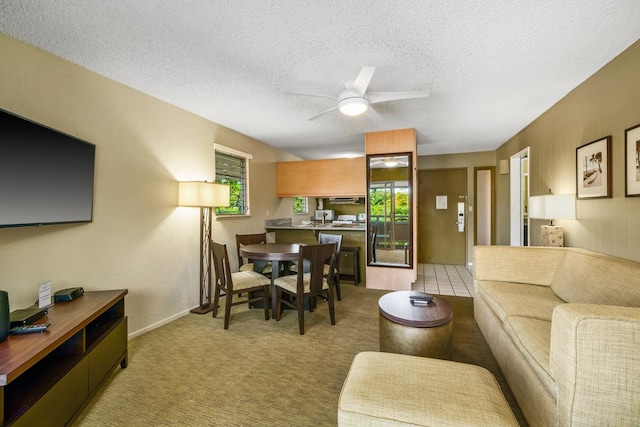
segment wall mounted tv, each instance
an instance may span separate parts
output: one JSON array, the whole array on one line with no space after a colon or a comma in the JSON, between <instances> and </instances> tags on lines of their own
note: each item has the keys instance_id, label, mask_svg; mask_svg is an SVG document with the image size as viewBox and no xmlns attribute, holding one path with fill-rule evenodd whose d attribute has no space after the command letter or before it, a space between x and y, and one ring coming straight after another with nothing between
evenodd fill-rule
<instances>
[{"instance_id":1,"label":"wall mounted tv","mask_svg":"<svg viewBox=\"0 0 640 427\"><path fill-rule=\"evenodd\" d=\"M11 227L80 222L92 221L95 154L95 145L86 142L25 119L0 109L0 227Z\"/></svg>"}]
</instances>

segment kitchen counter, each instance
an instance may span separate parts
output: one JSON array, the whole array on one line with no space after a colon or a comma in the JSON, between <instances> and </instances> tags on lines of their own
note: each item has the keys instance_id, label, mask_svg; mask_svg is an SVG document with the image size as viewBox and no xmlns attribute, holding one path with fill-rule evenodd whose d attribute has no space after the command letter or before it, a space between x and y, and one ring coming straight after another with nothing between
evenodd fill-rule
<instances>
[{"instance_id":1,"label":"kitchen counter","mask_svg":"<svg viewBox=\"0 0 640 427\"><path fill-rule=\"evenodd\" d=\"M293 243L312 244L317 243L318 233L339 234L343 235L342 247L356 247L360 248L359 253L360 277L362 284L366 284L366 275L365 271L366 261L366 223L338 224L333 224L328 222L323 225L319 222L311 225L293 225L287 224L269 225L265 224L265 231L275 233L275 243ZM342 252L341 256L340 265L341 274L353 275L353 254L348 252Z\"/></svg>"},{"instance_id":2,"label":"kitchen counter","mask_svg":"<svg viewBox=\"0 0 640 427\"><path fill-rule=\"evenodd\" d=\"M321 223L311 225L273 225L265 226L265 230L319 230L342 231L366 231L366 223L340 224L325 223L323 226Z\"/></svg>"}]
</instances>

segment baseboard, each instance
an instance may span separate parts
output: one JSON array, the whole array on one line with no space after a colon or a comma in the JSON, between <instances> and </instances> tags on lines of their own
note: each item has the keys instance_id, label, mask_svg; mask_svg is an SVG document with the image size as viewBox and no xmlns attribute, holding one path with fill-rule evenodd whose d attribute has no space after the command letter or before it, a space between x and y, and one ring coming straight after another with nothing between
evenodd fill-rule
<instances>
[{"instance_id":1,"label":"baseboard","mask_svg":"<svg viewBox=\"0 0 640 427\"><path fill-rule=\"evenodd\" d=\"M189 309L178 313L174 315L155 323L148 326L144 328L129 334L128 337L129 340L160 327L186 315L190 314L190 310Z\"/></svg>"}]
</instances>

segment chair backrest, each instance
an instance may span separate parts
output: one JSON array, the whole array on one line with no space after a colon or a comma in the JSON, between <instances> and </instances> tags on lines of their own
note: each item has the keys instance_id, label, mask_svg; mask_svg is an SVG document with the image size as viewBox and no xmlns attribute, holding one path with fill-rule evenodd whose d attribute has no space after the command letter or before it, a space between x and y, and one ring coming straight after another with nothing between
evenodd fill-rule
<instances>
[{"instance_id":1,"label":"chair backrest","mask_svg":"<svg viewBox=\"0 0 640 427\"><path fill-rule=\"evenodd\" d=\"M335 264L337 258L335 254L336 247L336 243L327 243L329 244L306 245L300 246L300 250L298 258L298 265L303 265L306 259L309 265L310 281L310 285L311 293L319 293L322 289L324 276L324 267L325 263L330 265L329 274L327 278L328 283L333 283L334 276ZM305 273L299 268L297 277L298 283L298 289L302 288Z\"/></svg>"},{"instance_id":2,"label":"chair backrest","mask_svg":"<svg viewBox=\"0 0 640 427\"><path fill-rule=\"evenodd\" d=\"M371 260L371 261L376 262L376 249L377 241L376 243L377 237L377 226L372 226L369 232L369 239L368 243Z\"/></svg>"},{"instance_id":3,"label":"chair backrest","mask_svg":"<svg viewBox=\"0 0 640 427\"><path fill-rule=\"evenodd\" d=\"M378 226L376 225L372 225L369 230L369 235L373 237L373 236L377 236L378 228Z\"/></svg>"},{"instance_id":4,"label":"chair backrest","mask_svg":"<svg viewBox=\"0 0 640 427\"><path fill-rule=\"evenodd\" d=\"M236 234L236 243L238 259L239 266L242 266L244 263L244 258L240 255L240 251L241 247L245 245L266 243L266 233L256 233L254 234Z\"/></svg>"},{"instance_id":5,"label":"chair backrest","mask_svg":"<svg viewBox=\"0 0 640 427\"><path fill-rule=\"evenodd\" d=\"M212 258L216 280L222 288L230 292L233 290L233 285L226 244L221 244L211 241L211 250Z\"/></svg>"},{"instance_id":6,"label":"chair backrest","mask_svg":"<svg viewBox=\"0 0 640 427\"><path fill-rule=\"evenodd\" d=\"M318 244L336 243L336 255L339 256L340 254L343 235L333 234L329 234L320 232L318 235Z\"/></svg>"}]
</instances>

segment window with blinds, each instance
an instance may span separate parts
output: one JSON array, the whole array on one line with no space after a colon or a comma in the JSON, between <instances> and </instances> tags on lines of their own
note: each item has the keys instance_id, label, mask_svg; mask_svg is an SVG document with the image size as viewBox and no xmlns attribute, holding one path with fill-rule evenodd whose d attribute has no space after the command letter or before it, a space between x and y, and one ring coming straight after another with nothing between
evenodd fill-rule
<instances>
[{"instance_id":1,"label":"window with blinds","mask_svg":"<svg viewBox=\"0 0 640 427\"><path fill-rule=\"evenodd\" d=\"M215 155L216 182L218 183L230 185L230 207L220 207L216 208L216 215L246 215L248 210L246 193L248 185L247 182L247 159L221 152L216 150Z\"/></svg>"}]
</instances>

